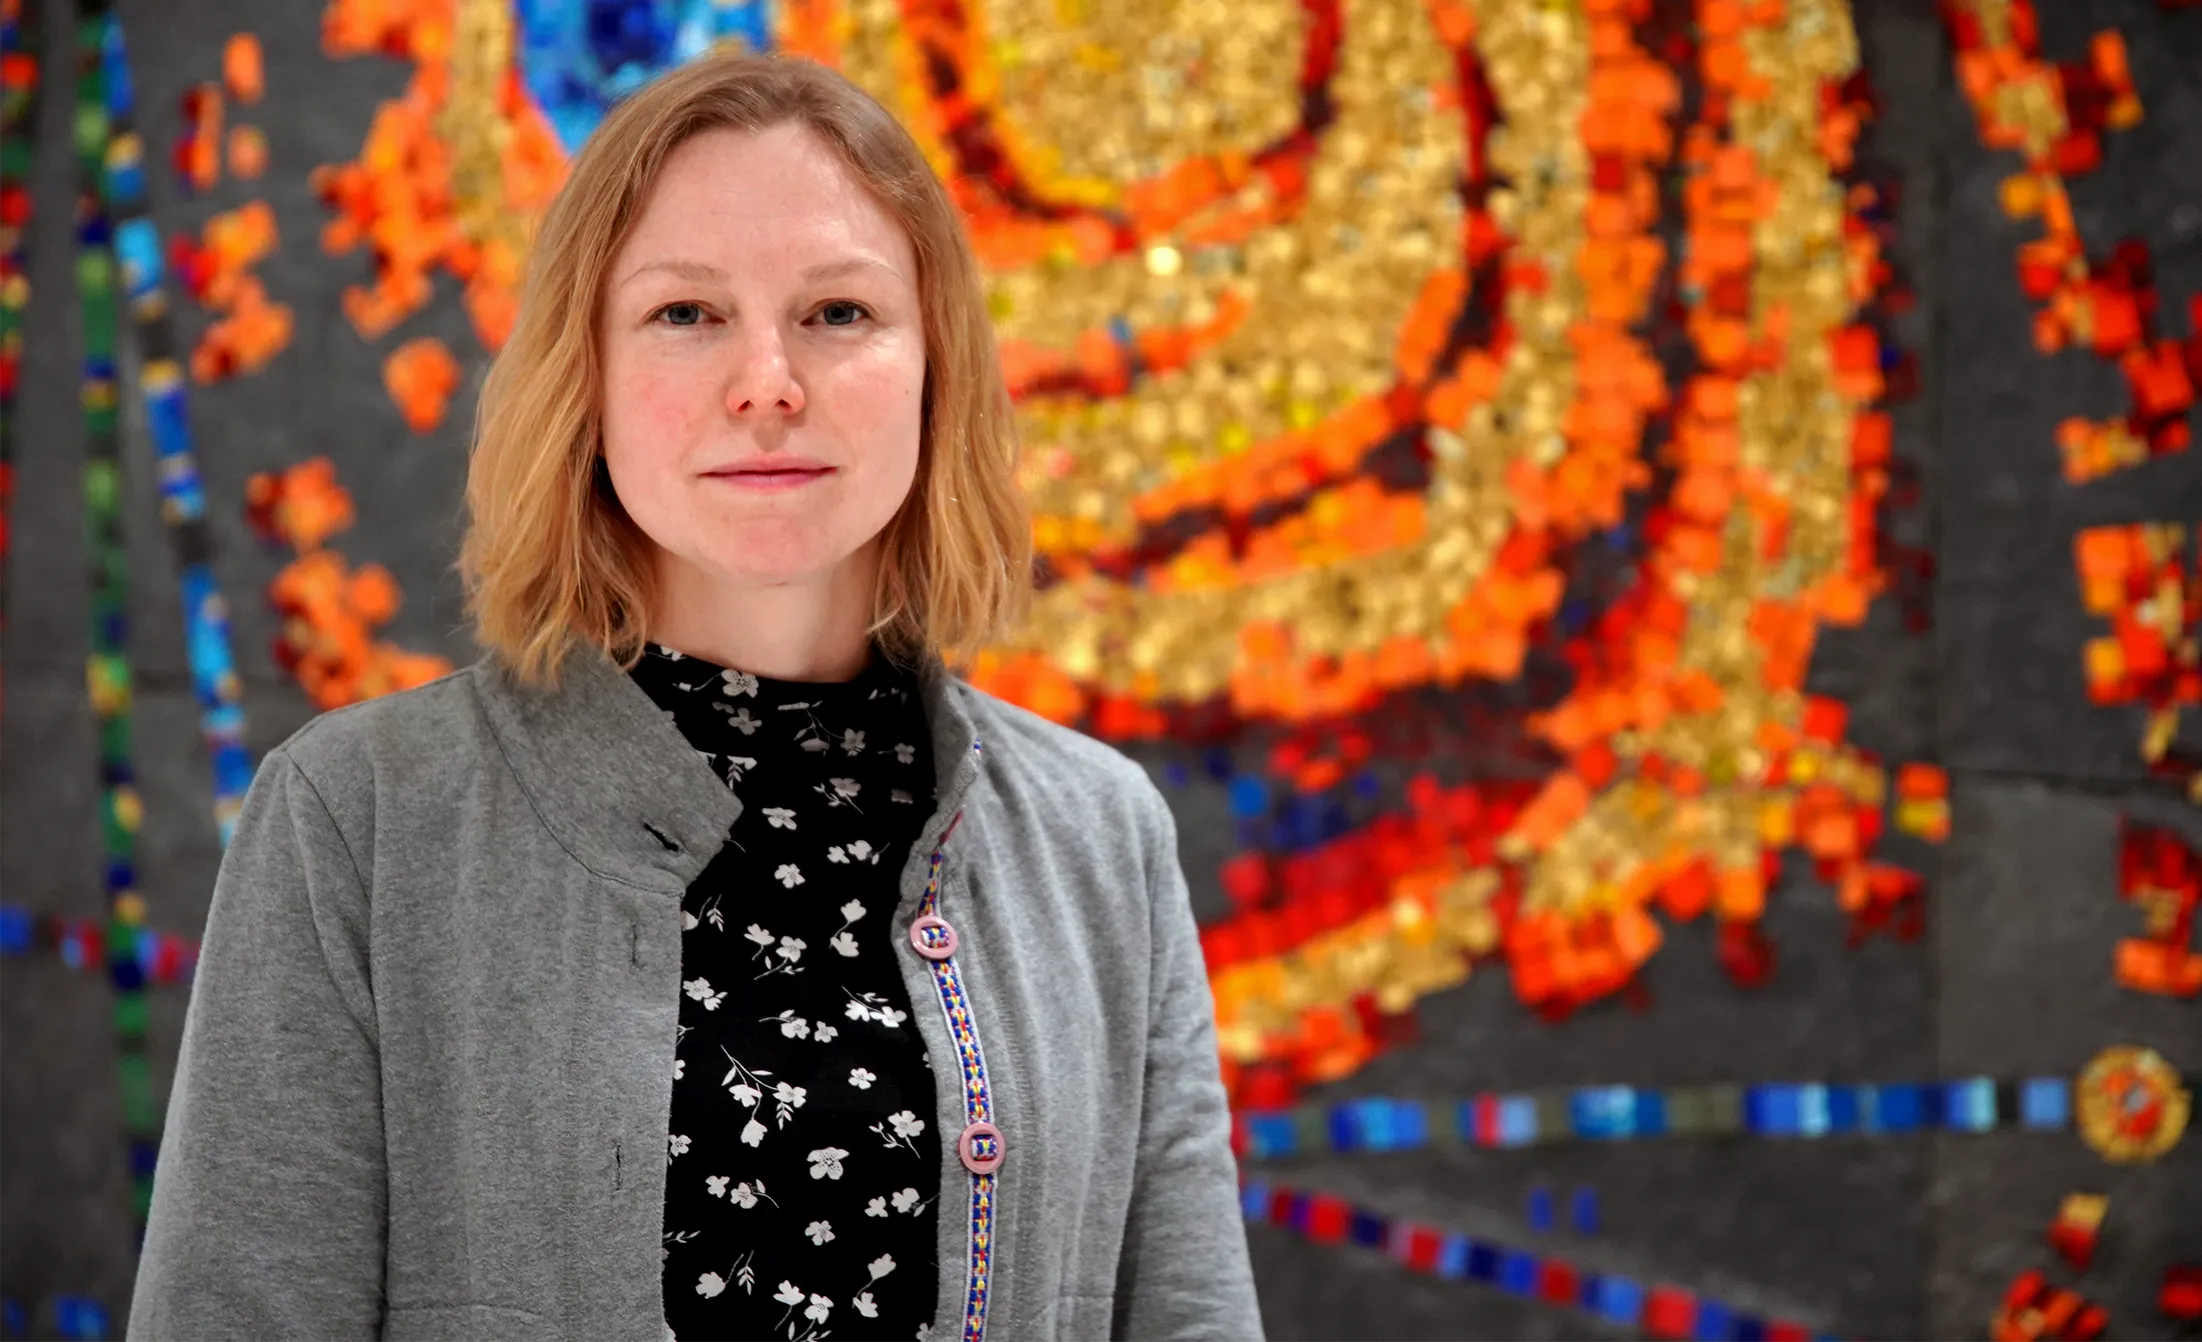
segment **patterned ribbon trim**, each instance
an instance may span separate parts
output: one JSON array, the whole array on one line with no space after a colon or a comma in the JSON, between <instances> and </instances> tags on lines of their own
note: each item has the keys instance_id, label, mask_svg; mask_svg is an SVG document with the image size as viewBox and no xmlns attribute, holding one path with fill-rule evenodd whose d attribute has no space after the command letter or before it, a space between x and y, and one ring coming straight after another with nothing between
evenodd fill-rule
<instances>
[{"instance_id":1,"label":"patterned ribbon trim","mask_svg":"<svg viewBox=\"0 0 2202 1342\"><path fill-rule=\"evenodd\" d=\"M1242 1114L1234 1125L1237 1148L1247 1159L1264 1160L1308 1154L1398 1151L1445 1145L1509 1148L1575 1141L1618 1141L1666 1137L1810 1138L1839 1135L1888 1135L1923 1131L1986 1132L2000 1127L2059 1132L2072 1126L2074 1081L2062 1076L2036 1076L2015 1081L1978 1077L1936 1082L1879 1084L1763 1083L1653 1089L1607 1086L1429 1101L1377 1097Z\"/></svg>"},{"instance_id":2,"label":"patterned ribbon trim","mask_svg":"<svg viewBox=\"0 0 2202 1342\"><path fill-rule=\"evenodd\" d=\"M967 1124L992 1123L990 1088L977 1030L953 955L931 963L932 975L955 1049L964 1098ZM961 1335L964 1342L983 1342L990 1291L997 1173L972 1173L968 1234L967 1286ZM946 843L963 816L959 810L939 839L930 857L927 888L916 915L921 918L938 916ZM973 742L974 759L982 752L982 744Z\"/></svg>"},{"instance_id":3,"label":"patterned ribbon trim","mask_svg":"<svg viewBox=\"0 0 2202 1342\"><path fill-rule=\"evenodd\" d=\"M1416 1223L1355 1206L1333 1196L1248 1180L1241 1185L1241 1209L1247 1221L1274 1225L1321 1244L1350 1244L1380 1251L1412 1270L1458 1281L1472 1281L1561 1308L1579 1310L1638 1335L1667 1340L1698 1339L1735 1342L1833 1342L1801 1324L1764 1317L1670 1284L1646 1285L1630 1277L1593 1272L1562 1259Z\"/></svg>"}]
</instances>

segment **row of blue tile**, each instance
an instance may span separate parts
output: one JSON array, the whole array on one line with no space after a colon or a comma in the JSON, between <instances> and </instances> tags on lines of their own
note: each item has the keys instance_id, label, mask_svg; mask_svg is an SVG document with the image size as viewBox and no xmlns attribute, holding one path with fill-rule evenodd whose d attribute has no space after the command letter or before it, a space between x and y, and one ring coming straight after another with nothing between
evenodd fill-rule
<instances>
[{"instance_id":1,"label":"row of blue tile","mask_svg":"<svg viewBox=\"0 0 2202 1342\"><path fill-rule=\"evenodd\" d=\"M1944 1082L1879 1084L1770 1083L1736 1087L1732 1102L1717 1106L1705 1098L1713 1092L1610 1087L1581 1088L1564 1094L1565 1118L1558 1125L1542 1123L1537 1096L1493 1095L1458 1101L1417 1101L1370 1097L1316 1109L1257 1112L1246 1116L1248 1154L1259 1159L1326 1150L1341 1152L1418 1149L1437 1139L1484 1146L1515 1147L1556 1140L1620 1140L1678 1135L1802 1138L1848 1134L1897 1134L1927 1130L1983 1132L2005 1125L2040 1131L2066 1130L2071 1122L2071 1082L2065 1077L2037 1077L2007 1084L1983 1077ZM1543 1118L1556 1106L1548 1097ZM1303 1141L1311 1128L1321 1136Z\"/></svg>"}]
</instances>

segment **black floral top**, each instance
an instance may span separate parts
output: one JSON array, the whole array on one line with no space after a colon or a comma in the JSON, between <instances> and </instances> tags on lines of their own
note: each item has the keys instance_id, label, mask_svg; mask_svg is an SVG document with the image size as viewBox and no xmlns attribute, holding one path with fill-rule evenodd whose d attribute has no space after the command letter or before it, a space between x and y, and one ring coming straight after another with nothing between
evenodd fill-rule
<instances>
[{"instance_id":1,"label":"black floral top","mask_svg":"<svg viewBox=\"0 0 2202 1342\"><path fill-rule=\"evenodd\" d=\"M631 674L744 804L724 846L683 898L682 995L670 1119L663 1290L666 1319L680 1342L727 1338L924 1338L937 1309L937 1198L944 1152L934 1127L935 1083L899 968L894 923L902 869L933 808L935 771L916 679L877 656L855 681L822 684L764 679L652 645Z\"/></svg>"}]
</instances>

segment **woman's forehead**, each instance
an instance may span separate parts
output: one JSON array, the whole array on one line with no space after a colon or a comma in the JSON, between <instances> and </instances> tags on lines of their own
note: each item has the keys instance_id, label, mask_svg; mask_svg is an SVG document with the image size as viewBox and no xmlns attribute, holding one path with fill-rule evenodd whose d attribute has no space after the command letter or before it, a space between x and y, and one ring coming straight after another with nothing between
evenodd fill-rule
<instances>
[{"instance_id":1,"label":"woman's forehead","mask_svg":"<svg viewBox=\"0 0 2202 1342\"><path fill-rule=\"evenodd\" d=\"M764 265L798 271L866 256L904 274L912 251L902 228L837 153L808 129L790 124L761 131L711 130L692 137L669 154L622 251L630 265L647 262L659 253L677 254L731 269Z\"/></svg>"}]
</instances>

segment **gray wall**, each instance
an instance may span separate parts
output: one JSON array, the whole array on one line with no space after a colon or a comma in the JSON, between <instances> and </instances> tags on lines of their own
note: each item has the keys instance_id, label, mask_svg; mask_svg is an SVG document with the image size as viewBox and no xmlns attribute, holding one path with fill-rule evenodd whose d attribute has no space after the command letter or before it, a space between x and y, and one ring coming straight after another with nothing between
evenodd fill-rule
<instances>
[{"instance_id":1,"label":"gray wall","mask_svg":"<svg viewBox=\"0 0 2202 1342\"><path fill-rule=\"evenodd\" d=\"M1908 637L1886 601L1861 629L1824 636L1811 687L1852 701L1856 739L1888 760L1937 759L1953 772L1954 835L1947 847L1891 846L1932 878L1928 938L1846 949L1831 898L1800 871L1774 896L1767 924L1782 953L1774 983L1748 996L1726 985L1703 927L1680 928L1649 970L1650 1010L1605 1005L1557 1028L1528 1019L1495 974L1426 1003L1419 1047L1380 1059L1337 1091L1432 1098L1539 1085L2070 1073L2109 1042L2150 1042L2202 1072L2202 1005L2123 993L2109 981L2109 949L2138 919L2114 894L2119 817L2174 826L2202 846L2202 814L2147 784L2138 757L2139 713L2086 705L2079 648L2100 629L2079 604L2070 537L2086 525L2202 516L2202 449L2080 488L2063 484L2049 428L2062 416L2114 414L2124 396L2116 371L2085 354L2036 357L2012 260L2026 230L2000 216L1995 189L2013 161L1980 151L1927 0L1856 0L1886 114L1867 151L1903 174L1904 262L1922 299L1901 334L1923 363L1925 394L1898 410L1901 453L1926 473L1928 498L1895 525L1938 558L1932 635ZM2064 1192L2112 1194L2107 1243L2081 1285L2114 1308L2113 1336L2167 1336L2152 1300L2165 1263L2202 1260L2202 1138L2146 1169L2105 1166L2070 1136L2005 1135L1306 1158L1267 1173L1405 1216L1561 1251L1590 1268L1681 1284L1853 1336L1976 1336L2012 1274L2050 1261L2041 1233ZM285 242L260 273L300 322L295 346L266 374L194 392L194 414L258 752L281 740L311 713L266 655L274 625L258 595L284 559L247 534L239 505L246 476L322 452L335 458L362 520L337 548L393 568L409 599L391 634L407 647L469 658L450 566L468 395L433 437L413 438L380 388L380 360L401 338L436 333L460 352L475 348L452 293L397 335L369 345L339 317L338 296L366 262L322 257L307 170L355 155L369 112L407 76L394 61L325 59L310 0L124 0L159 220L171 232L256 194L275 206ZM0 898L46 913L99 915L94 723L82 689L86 630L74 379L80 339L68 260L65 27L51 23L14 544L0 731ZM90 1293L121 1317L132 1279L128 1199L105 982L42 957L0 964L0 1290L19 1299ZM2126 33L2148 119L2108 142L2105 168L2074 186L2084 234L2097 246L2138 234L2155 249L2169 333L2185 335L2184 296L2202 292L2202 13L2166 14L2151 0L2047 0L2049 50L2068 58L2106 24ZM139 864L155 927L196 934L218 857L173 587L141 433L130 438L137 760L148 810ZM1596 1323L1257 1227L1250 1232L1273 1337L1598 1336ZM259 34L268 54L268 100L245 114L268 131L272 167L261 182L184 200L162 164L182 89L218 73L221 41L238 29ZM1564 1193L1580 1182L1600 1190L1606 1227L1594 1240L1529 1233L1522 1198L1533 1183ZM1206 913L1229 825L1215 789L1180 789L1188 869ZM165 1095L184 997L155 990L152 1051Z\"/></svg>"}]
</instances>

